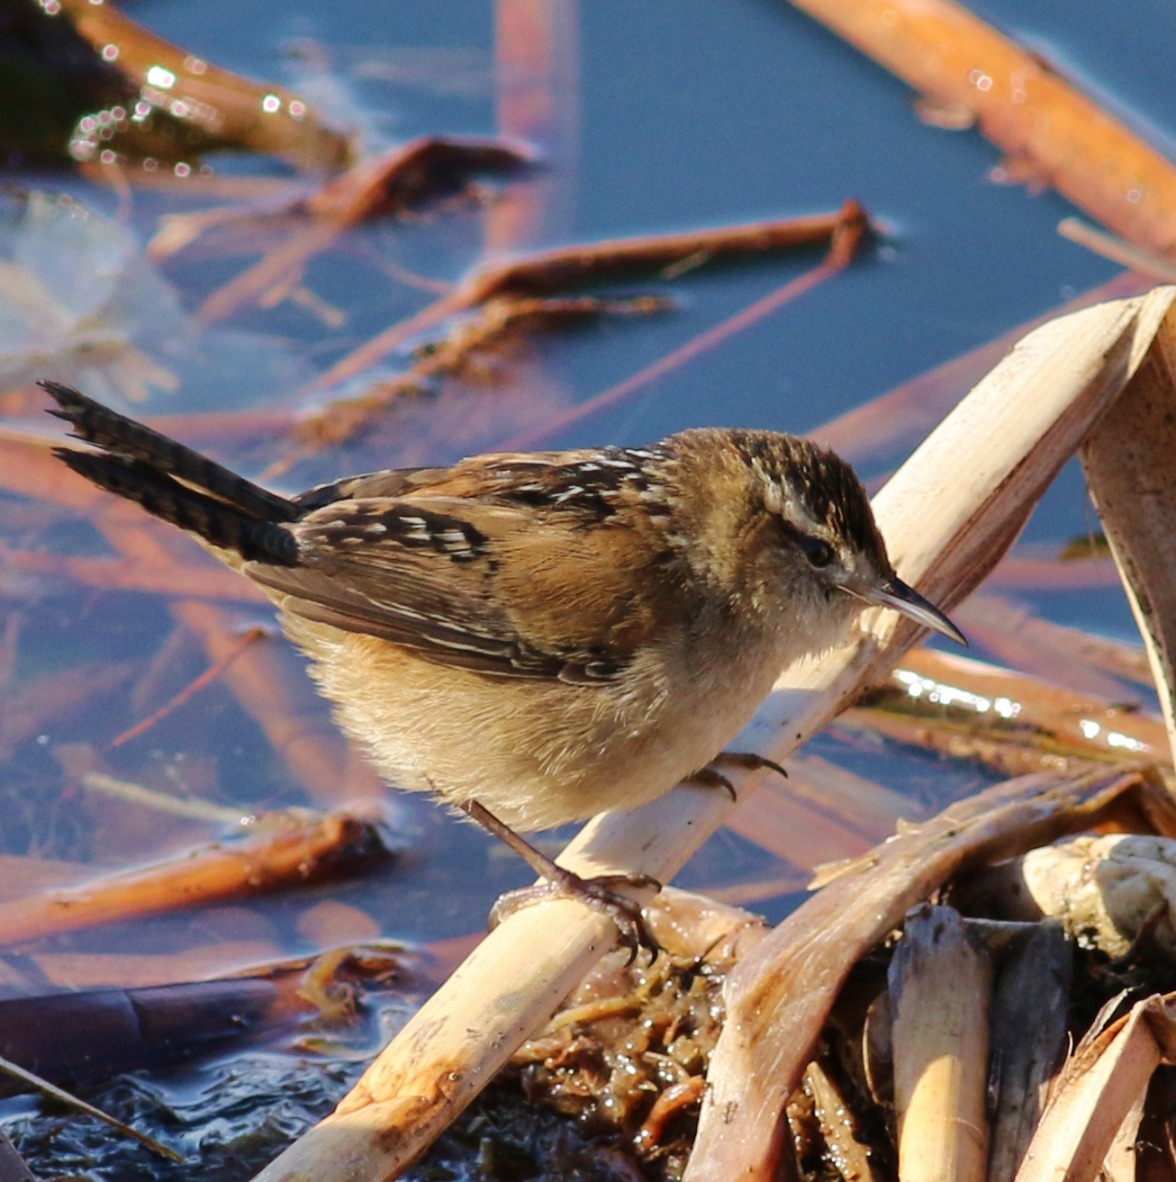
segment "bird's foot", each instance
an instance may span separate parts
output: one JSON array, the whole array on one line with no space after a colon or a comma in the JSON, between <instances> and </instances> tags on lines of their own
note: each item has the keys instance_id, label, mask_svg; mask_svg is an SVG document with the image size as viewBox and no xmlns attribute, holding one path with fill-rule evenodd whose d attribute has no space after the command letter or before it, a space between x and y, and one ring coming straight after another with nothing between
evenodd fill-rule
<instances>
[{"instance_id":1,"label":"bird's foot","mask_svg":"<svg viewBox=\"0 0 1176 1182\"><path fill-rule=\"evenodd\" d=\"M726 764L750 770L769 769L777 773L783 778L788 779L788 774L785 768L779 763L769 758L753 752L733 752L723 751L712 760L712 764Z\"/></svg>"},{"instance_id":2,"label":"bird's foot","mask_svg":"<svg viewBox=\"0 0 1176 1182\"><path fill-rule=\"evenodd\" d=\"M628 965L632 965L641 949L649 952L651 964L661 950L644 917L641 904L621 893L617 888L631 887L660 889L661 884L651 876L642 874L614 874L584 878L556 864L553 873L544 871L548 881L536 885L508 892L500 897L491 911L490 922L492 927L519 909L554 898L569 898L607 915L617 927L620 944L629 950Z\"/></svg>"},{"instance_id":3,"label":"bird's foot","mask_svg":"<svg viewBox=\"0 0 1176 1182\"><path fill-rule=\"evenodd\" d=\"M509 892L502 896L491 911L490 921L492 927L518 909L555 897L570 898L609 916L617 927L621 943L630 950L628 965L634 962L640 949L645 948L655 960L660 949L643 917L641 904L622 894L617 888L628 887L662 889L659 881L648 875L636 873L614 874L585 878L559 865L499 819L477 800L460 801L459 807L491 833L503 841L520 856L546 881L538 885Z\"/></svg>"},{"instance_id":4,"label":"bird's foot","mask_svg":"<svg viewBox=\"0 0 1176 1182\"><path fill-rule=\"evenodd\" d=\"M787 772L780 764L766 757L750 752L730 752L724 751L715 756L710 763L695 772L689 777L690 781L704 787L718 788L726 792L733 801L737 800L737 795L731 780L719 769L721 765L733 766L749 770L767 768L787 779Z\"/></svg>"}]
</instances>

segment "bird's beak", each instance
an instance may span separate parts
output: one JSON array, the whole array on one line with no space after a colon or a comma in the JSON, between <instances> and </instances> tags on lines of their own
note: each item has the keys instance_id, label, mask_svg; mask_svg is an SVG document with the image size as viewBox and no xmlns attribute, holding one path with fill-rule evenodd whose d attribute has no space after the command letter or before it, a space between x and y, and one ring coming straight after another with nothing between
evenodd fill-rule
<instances>
[{"instance_id":1,"label":"bird's beak","mask_svg":"<svg viewBox=\"0 0 1176 1182\"><path fill-rule=\"evenodd\" d=\"M885 607L898 611L919 624L932 629L967 647L968 642L962 633L945 614L917 592L893 575L880 585L860 590L854 588L853 593L871 605Z\"/></svg>"}]
</instances>

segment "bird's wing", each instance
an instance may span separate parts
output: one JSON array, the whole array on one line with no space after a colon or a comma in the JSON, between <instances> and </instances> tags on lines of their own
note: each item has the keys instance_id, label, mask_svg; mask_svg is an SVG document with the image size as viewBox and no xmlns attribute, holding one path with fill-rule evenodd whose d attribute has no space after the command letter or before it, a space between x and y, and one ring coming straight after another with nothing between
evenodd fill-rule
<instances>
[{"instance_id":1,"label":"bird's wing","mask_svg":"<svg viewBox=\"0 0 1176 1182\"><path fill-rule=\"evenodd\" d=\"M469 496L370 496L330 500L288 527L298 541L299 559L292 567L249 562L244 572L279 596L286 611L348 631L380 637L438 663L506 676L602 685L616 678L629 663L656 615L632 590L633 573L650 563L642 534L608 516L566 503L559 520L542 519L531 506L510 504L499 489L487 500Z\"/></svg>"}]
</instances>

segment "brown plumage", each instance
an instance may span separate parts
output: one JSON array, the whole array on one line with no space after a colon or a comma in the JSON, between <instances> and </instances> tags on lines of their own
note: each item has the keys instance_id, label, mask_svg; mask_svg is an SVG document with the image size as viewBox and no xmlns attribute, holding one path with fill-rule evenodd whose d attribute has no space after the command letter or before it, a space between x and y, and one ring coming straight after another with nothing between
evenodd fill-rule
<instances>
[{"instance_id":1,"label":"brown plumage","mask_svg":"<svg viewBox=\"0 0 1176 1182\"><path fill-rule=\"evenodd\" d=\"M311 657L314 676L344 729L366 746L380 771L399 787L425 790L468 812L487 810L512 830L541 828L648 801L707 764L746 723L784 664L834 645L865 602L888 605L961 640L950 621L896 578L859 481L843 460L803 439L773 432L720 429L688 430L649 447L473 457L448 468L389 471L347 478L288 499L263 490L202 456L58 383L43 382L77 436L97 450L58 449L73 470L189 532L270 595L290 636Z\"/></svg>"}]
</instances>

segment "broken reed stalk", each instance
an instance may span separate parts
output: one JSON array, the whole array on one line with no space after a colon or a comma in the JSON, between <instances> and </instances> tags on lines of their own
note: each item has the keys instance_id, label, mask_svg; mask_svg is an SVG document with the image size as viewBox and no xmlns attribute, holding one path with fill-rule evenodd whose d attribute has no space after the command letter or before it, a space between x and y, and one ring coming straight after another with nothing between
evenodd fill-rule
<instances>
[{"instance_id":1,"label":"broken reed stalk","mask_svg":"<svg viewBox=\"0 0 1176 1182\"><path fill-rule=\"evenodd\" d=\"M948 607L977 584L1015 537L1032 505L1142 360L1176 293L1166 288L1144 297L1084 311L1034 332L960 405L875 500L879 521L900 575ZM492 931L383 1052L339 1108L258 1174L258 1182L391 1179L410 1165L493 1077L517 1045L545 1021L616 935L609 920L565 899L521 910ZM733 1019L723 1035L689 1178L765 1178L759 1163L769 1161L785 1097L799 1078L825 1010L810 1015L787 1064L779 1063L767 1039L750 1046L746 999L756 993L767 1016L786 1002L754 976L768 961L758 951L731 997ZM780 759L828 721L863 685L880 676L915 638L916 629L892 614L863 614L858 634L823 660L790 667L735 746ZM596 817L559 859L582 876L640 871L667 881L725 820L734 805L722 794L685 784L639 811ZM740 799L766 775L730 769Z\"/></svg>"},{"instance_id":2,"label":"broken reed stalk","mask_svg":"<svg viewBox=\"0 0 1176 1182\"><path fill-rule=\"evenodd\" d=\"M990 954L953 908L923 906L908 915L888 973L895 1105L898 1124L899 1177L904 1182L985 1182L988 1151L986 1089L988 1074L989 1020L993 973Z\"/></svg>"},{"instance_id":3,"label":"broken reed stalk","mask_svg":"<svg viewBox=\"0 0 1176 1182\"><path fill-rule=\"evenodd\" d=\"M1105 232L1077 217L1062 219L1057 228L1059 234L1096 254L1157 282L1166 283L1176 282L1176 262L1172 259L1138 247L1116 236Z\"/></svg>"},{"instance_id":4,"label":"broken reed stalk","mask_svg":"<svg viewBox=\"0 0 1176 1182\"><path fill-rule=\"evenodd\" d=\"M1172 756L1176 758L1176 578L1176 468L1172 461L1176 448L1176 327L1165 320L1138 374L1084 443L1080 453L1090 489L1146 648L1167 727Z\"/></svg>"},{"instance_id":5,"label":"broken reed stalk","mask_svg":"<svg viewBox=\"0 0 1176 1182\"><path fill-rule=\"evenodd\" d=\"M1079 1045L1051 1089L1051 1099L1017 1173L1015 1182L1095 1182L1101 1175L1104 1160L1126 1120L1133 1119L1137 1128L1141 1111L1138 1103L1158 1065L1176 1063L1176 995L1149 997L1137 1003L1126 1016L1103 1030L1099 1022Z\"/></svg>"},{"instance_id":6,"label":"broken reed stalk","mask_svg":"<svg viewBox=\"0 0 1176 1182\"><path fill-rule=\"evenodd\" d=\"M1164 255L1176 248L1176 166L1048 66L1039 54L1029 52L952 0L792 0L794 5L820 21L920 92L929 113L950 114L956 127L975 121L987 138L1005 152L1005 174L1012 180L1050 184L1082 209L1128 241Z\"/></svg>"},{"instance_id":7,"label":"broken reed stalk","mask_svg":"<svg viewBox=\"0 0 1176 1182\"><path fill-rule=\"evenodd\" d=\"M992 1037L991 1041L992 1089L997 1099L991 1118L988 1182L1011 1182L1045 1107L1050 1084L1069 1049L1068 1017L1074 953L1060 922L1053 920L1038 922L1029 938L1007 950L1000 964L991 1017ZM1041 988L1044 981L1052 988Z\"/></svg>"},{"instance_id":8,"label":"broken reed stalk","mask_svg":"<svg viewBox=\"0 0 1176 1182\"><path fill-rule=\"evenodd\" d=\"M730 259L803 246L828 244L848 226L868 227L868 217L858 202L849 199L838 212L680 233L613 240L553 249L478 269L462 287L469 307L502 295L540 295L565 290L632 271L651 272L673 267L676 272L717 259Z\"/></svg>"},{"instance_id":9,"label":"broken reed stalk","mask_svg":"<svg viewBox=\"0 0 1176 1182\"><path fill-rule=\"evenodd\" d=\"M0 903L0 945L17 944L53 934L230 900L294 885L301 886L359 863L366 864L384 849L373 825L345 813L307 817L288 813L274 816L268 824L256 823L251 836L242 842L212 845L172 860L39 896Z\"/></svg>"}]
</instances>

